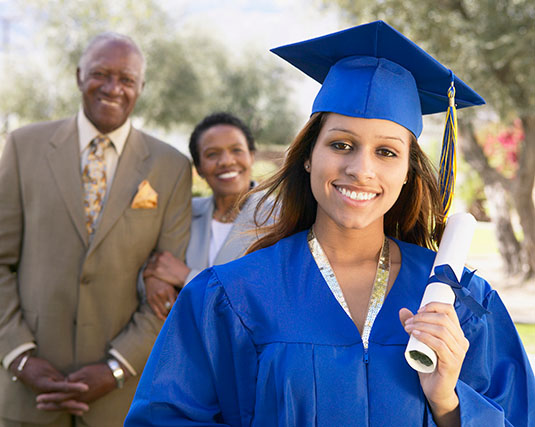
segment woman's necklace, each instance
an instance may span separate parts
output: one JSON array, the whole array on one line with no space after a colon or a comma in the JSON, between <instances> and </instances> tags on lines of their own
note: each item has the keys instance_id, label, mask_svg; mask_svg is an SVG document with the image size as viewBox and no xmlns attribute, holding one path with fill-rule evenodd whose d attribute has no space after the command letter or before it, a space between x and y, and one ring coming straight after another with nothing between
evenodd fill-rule
<instances>
[{"instance_id":1,"label":"woman's necklace","mask_svg":"<svg viewBox=\"0 0 535 427\"><path fill-rule=\"evenodd\" d=\"M382 306L384 301L388 284L391 263L390 262L389 240L385 235L377 267L373 286L368 305L367 315L364 324L362 335L363 346L366 350L368 347L369 338L374 321ZM310 250L323 277L333 294L348 316L353 320L344 296L333 270L325 254L314 233L312 228L308 234L308 242Z\"/></svg>"},{"instance_id":2,"label":"woman's necklace","mask_svg":"<svg viewBox=\"0 0 535 427\"><path fill-rule=\"evenodd\" d=\"M217 215L217 210L214 210L213 217L213 218L219 222L224 223L232 223L236 219L238 212L239 214L239 209L233 204L221 215Z\"/></svg>"}]
</instances>

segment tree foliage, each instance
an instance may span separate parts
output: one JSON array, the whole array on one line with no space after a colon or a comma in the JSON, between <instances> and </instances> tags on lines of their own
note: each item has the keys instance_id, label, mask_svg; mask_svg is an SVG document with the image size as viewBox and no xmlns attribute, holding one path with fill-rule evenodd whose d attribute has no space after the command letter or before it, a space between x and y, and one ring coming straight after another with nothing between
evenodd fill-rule
<instances>
[{"instance_id":1,"label":"tree foliage","mask_svg":"<svg viewBox=\"0 0 535 427\"><path fill-rule=\"evenodd\" d=\"M135 115L141 117L146 125L163 129L190 128L206 115L216 110L227 110L239 116L251 126L260 142L288 144L294 133L297 121L293 106L287 97L289 79L283 76L283 71L269 55L252 52L237 62L227 47L202 34L182 35L179 28L158 5L155 0L117 0L111 3L103 0L88 2L60 0L26 0L23 13L35 16L36 51L42 50L41 56L18 55L14 51L10 56L10 73L0 85L0 110L17 115L22 123L58 118L70 115L79 107L80 99L75 80L76 66L82 51L91 37L101 32L111 30L132 36L143 50L147 60L146 85L136 107Z\"/></svg>"}]
</instances>

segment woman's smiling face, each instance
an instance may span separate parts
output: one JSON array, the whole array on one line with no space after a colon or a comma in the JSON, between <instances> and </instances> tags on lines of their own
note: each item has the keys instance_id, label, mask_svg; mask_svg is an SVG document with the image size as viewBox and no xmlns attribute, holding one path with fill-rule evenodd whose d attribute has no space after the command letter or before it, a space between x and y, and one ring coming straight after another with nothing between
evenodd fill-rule
<instances>
[{"instance_id":1,"label":"woman's smiling face","mask_svg":"<svg viewBox=\"0 0 535 427\"><path fill-rule=\"evenodd\" d=\"M240 129L231 125L219 124L211 127L202 133L198 142L198 147L200 162L198 169L199 174L206 180L216 197L239 195L247 191L250 187L252 168L254 160L254 154L249 150L246 137Z\"/></svg>"},{"instance_id":2,"label":"woman's smiling face","mask_svg":"<svg viewBox=\"0 0 535 427\"><path fill-rule=\"evenodd\" d=\"M316 226L334 225L339 228L354 229L364 229L373 224L380 224L382 229L383 217L396 201L407 176L409 164L409 151L412 135L407 129L397 123L386 120L357 118L330 113L326 119L313 149L310 159L305 163L305 167L310 173L312 192L318 204L316 220Z\"/></svg>"}]
</instances>

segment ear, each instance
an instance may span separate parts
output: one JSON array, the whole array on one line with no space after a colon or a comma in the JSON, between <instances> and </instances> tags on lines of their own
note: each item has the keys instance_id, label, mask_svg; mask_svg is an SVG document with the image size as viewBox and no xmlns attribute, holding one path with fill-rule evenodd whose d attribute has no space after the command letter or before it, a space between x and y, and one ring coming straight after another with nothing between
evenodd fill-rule
<instances>
[{"instance_id":1,"label":"ear","mask_svg":"<svg viewBox=\"0 0 535 427\"><path fill-rule=\"evenodd\" d=\"M310 173L310 169L311 165L310 164L310 160L306 160L304 163L304 167L306 171Z\"/></svg>"}]
</instances>

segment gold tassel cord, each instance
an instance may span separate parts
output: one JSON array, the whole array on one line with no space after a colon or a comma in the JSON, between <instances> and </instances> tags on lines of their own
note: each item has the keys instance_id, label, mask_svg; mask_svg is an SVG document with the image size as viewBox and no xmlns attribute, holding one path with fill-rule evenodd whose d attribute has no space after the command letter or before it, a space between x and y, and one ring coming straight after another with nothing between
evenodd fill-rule
<instances>
[{"instance_id":1,"label":"gold tassel cord","mask_svg":"<svg viewBox=\"0 0 535 427\"><path fill-rule=\"evenodd\" d=\"M441 194L444 217L445 222L452 202L454 190L456 171L456 158L455 147L457 139L457 117L455 103L455 87L452 79L451 85L448 91L449 105L447 112L445 128L441 155L440 160L439 185Z\"/></svg>"}]
</instances>

